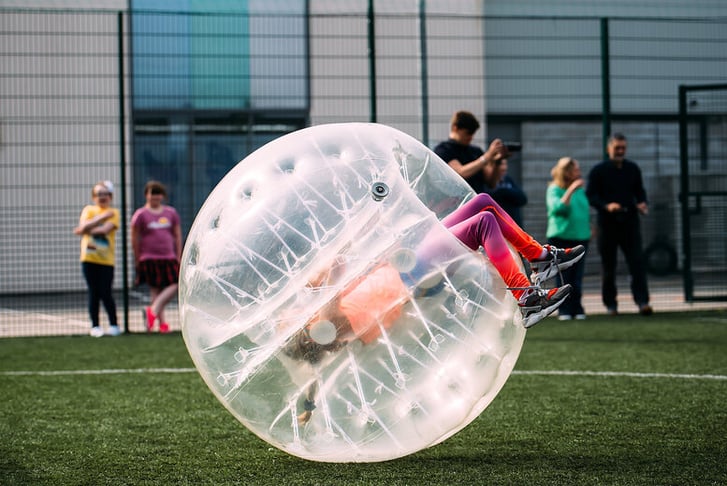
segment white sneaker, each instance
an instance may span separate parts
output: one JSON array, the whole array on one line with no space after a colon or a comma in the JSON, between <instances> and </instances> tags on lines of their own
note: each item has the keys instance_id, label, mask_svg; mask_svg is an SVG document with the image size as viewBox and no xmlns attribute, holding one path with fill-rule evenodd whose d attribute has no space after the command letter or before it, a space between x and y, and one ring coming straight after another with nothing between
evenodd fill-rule
<instances>
[{"instance_id":1,"label":"white sneaker","mask_svg":"<svg viewBox=\"0 0 727 486\"><path fill-rule=\"evenodd\" d=\"M576 314L575 319L578 320L586 320L587 317L586 314Z\"/></svg>"},{"instance_id":2,"label":"white sneaker","mask_svg":"<svg viewBox=\"0 0 727 486\"><path fill-rule=\"evenodd\" d=\"M89 334L93 337L98 338L102 337L104 335L104 331L103 330L100 326L95 326L97 327L92 327Z\"/></svg>"},{"instance_id":3,"label":"white sneaker","mask_svg":"<svg viewBox=\"0 0 727 486\"><path fill-rule=\"evenodd\" d=\"M108 331L108 335L113 336L119 336L121 333L119 326L110 326Z\"/></svg>"}]
</instances>

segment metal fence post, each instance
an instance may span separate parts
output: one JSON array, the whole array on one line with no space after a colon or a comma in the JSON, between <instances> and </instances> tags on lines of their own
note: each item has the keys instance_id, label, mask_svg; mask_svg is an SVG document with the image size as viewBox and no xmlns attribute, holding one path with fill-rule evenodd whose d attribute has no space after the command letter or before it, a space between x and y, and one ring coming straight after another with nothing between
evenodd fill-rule
<instances>
[{"instance_id":1,"label":"metal fence post","mask_svg":"<svg viewBox=\"0 0 727 486\"><path fill-rule=\"evenodd\" d=\"M678 90L679 94L679 137L680 159L680 191L679 198L681 205L682 242L683 262L683 275L684 297L687 302L693 301L693 284L691 274L691 251L690 228L689 205L689 177L688 154L688 134L686 97L687 89L685 85L680 85Z\"/></svg>"},{"instance_id":2,"label":"metal fence post","mask_svg":"<svg viewBox=\"0 0 727 486\"><path fill-rule=\"evenodd\" d=\"M373 124L377 122L377 91L376 87L377 81L376 69L375 24L374 0L369 0L368 3L367 17L368 21L368 49L370 85L370 120Z\"/></svg>"},{"instance_id":3,"label":"metal fence post","mask_svg":"<svg viewBox=\"0 0 727 486\"><path fill-rule=\"evenodd\" d=\"M609 26L607 18L600 18L600 25L601 62L602 106L602 149L605 152L607 141L611 131L611 120L610 85L610 64L609 41Z\"/></svg>"},{"instance_id":4,"label":"metal fence post","mask_svg":"<svg viewBox=\"0 0 727 486\"><path fill-rule=\"evenodd\" d=\"M128 332L129 322L129 292L128 277L129 273L127 256L128 254L127 227L127 207L126 154L125 113L125 93L124 80L125 76L124 61L124 38L123 11L117 12L118 38L118 65L119 73L118 77L119 87L119 141L121 202L120 206L121 216L121 227L122 253L124 257L122 260L122 276L123 324L125 332Z\"/></svg>"},{"instance_id":5,"label":"metal fence post","mask_svg":"<svg viewBox=\"0 0 727 486\"><path fill-rule=\"evenodd\" d=\"M420 72L422 123L422 140L425 145L429 145L429 102L428 73L428 67L427 63L428 59L427 42L426 15L426 0L420 0L419 5L419 25L420 47Z\"/></svg>"}]
</instances>

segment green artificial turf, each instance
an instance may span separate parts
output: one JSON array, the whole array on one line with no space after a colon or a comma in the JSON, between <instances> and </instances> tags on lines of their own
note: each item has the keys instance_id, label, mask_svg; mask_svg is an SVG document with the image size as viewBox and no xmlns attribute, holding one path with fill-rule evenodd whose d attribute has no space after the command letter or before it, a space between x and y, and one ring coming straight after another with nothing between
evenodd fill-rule
<instances>
[{"instance_id":1,"label":"green artificial turf","mask_svg":"<svg viewBox=\"0 0 727 486\"><path fill-rule=\"evenodd\" d=\"M550 318L529 331L515 371L493 403L469 426L441 444L406 457L382 463L336 464L310 462L281 452L250 433L216 400L193 368L181 335L134 335L97 339L86 337L22 338L0 339L0 484L36 485L213 484L329 485L570 484L680 484L727 484L727 312L657 314L648 318L632 315L592 317L583 322L561 322Z\"/></svg>"}]
</instances>

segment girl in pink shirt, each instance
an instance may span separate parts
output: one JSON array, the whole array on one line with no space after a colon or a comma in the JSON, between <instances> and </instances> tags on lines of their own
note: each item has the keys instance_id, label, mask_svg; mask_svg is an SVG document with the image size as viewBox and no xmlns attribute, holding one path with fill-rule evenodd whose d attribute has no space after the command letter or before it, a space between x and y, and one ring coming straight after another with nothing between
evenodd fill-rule
<instances>
[{"instance_id":1,"label":"girl in pink shirt","mask_svg":"<svg viewBox=\"0 0 727 486\"><path fill-rule=\"evenodd\" d=\"M151 304L143 311L147 330L152 331L157 324L160 332L165 333L171 330L164 318L164 309L168 302L176 295L178 286L179 263L181 258L182 244L180 218L177 212L172 206L162 204L167 194L164 185L156 181L150 181L145 185L144 192L146 204L134 213L131 220L131 236L136 272L136 286L145 283L150 287Z\"/></svg>"}]
</instances>

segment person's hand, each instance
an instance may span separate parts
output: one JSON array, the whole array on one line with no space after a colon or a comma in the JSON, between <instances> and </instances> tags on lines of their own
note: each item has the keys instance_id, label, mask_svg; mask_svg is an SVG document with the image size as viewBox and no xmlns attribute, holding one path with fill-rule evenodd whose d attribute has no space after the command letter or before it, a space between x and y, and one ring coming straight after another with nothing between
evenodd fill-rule
<instances>
[{"instance_id":1,"label":"person's hand","mask_svg":"<svg viewBox=\"0 0 727 486\"><path fill-rule=\"evenodd\" d=\"M312 412L310 411L305 411L303 412L297 416L297 420L299 425L304 425L310 420L312 416Z\"/></svg>"},{"instance_id":2,"label":"person's hand","mask_svg":"<svg viewBox=\"0 0 727 486\"><path fill-rule=\"evenodd\" d=\"M330 269L322 269L315 274L310 278L306 284L307 288L316 289L322 287L327 280Z\"/></svg>"},{"instance_id":3,"label":"person's hand","mask_svg":"<svg viewBox=\"0 0 727 486\"><path fill-rule=\"evenodd\" d=\"M584 186L584 181L581 177L572 181L564 193L561 198L561 202L565 204L570 204L571 199L574 192L579 188ZM607 211L611 212L607 205L606 207ZM615 202L611 204L616 204Z\"/></svg>"},{"instance_id":4,"label":"person's hand","mask_svg":"<svg viewBox=\"0 0 727 486\"><path fill-rule=\"evenodd\" d=\"M574 191L579 188L584 186L585 182L582 178L578 178L571 182L570 186L568 187L573 191Z\"/></svg>"},{"instance_id":5,"label":"person's hand","mask_svg":"<svg viewBox=\"0 0 727 486\"><path fill-rule=\"evenodd\" d=\"M606 210L611 213L618 212L622 210L622 206L619 203L615 202L611 202L606 205Z\"/></svg>"},{"instance_id":6,"label":"person's hand","mask_svg":"<svg viewBox=\"0 0 727 486\"><path fill-rule=\"evenodd\" d=\"M506 156L508 150L500 138L495 138L491 143L488 149L484 155L487 162L493 162L501 159Z\"/></svg>"},{"instance_id":7,"label":"person's hand","mask_svg":"<svg viewBox=\"0 0 727 486\"><path fill-rule=\"evenodd\" d=\"M641 202L640 204L639 202L636 206L639 212L644 215L648 215L648 206L646 202Z\"/></svg>"}]
</instances>

